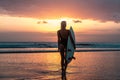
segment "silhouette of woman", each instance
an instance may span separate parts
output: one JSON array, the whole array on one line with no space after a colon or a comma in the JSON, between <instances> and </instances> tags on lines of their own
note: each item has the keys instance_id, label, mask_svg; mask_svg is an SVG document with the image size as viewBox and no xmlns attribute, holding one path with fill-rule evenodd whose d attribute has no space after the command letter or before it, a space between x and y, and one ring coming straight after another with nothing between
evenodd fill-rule
<instances>
[{"instance_id":1,"label":"silhouette of woman","mask_svg":"<svg viewBox=\"0 0 120 80\"><path fill-rule=\"evenodd\" d=\"M66 21L62 21L61 24L61 29L57 31L58 41L58 50L60 51L61 59L61 70L65 72L66 72L67 66L68 64L66 58L66 52L67 46L68 36L70 36L70 38L74 46L75 49L75 44L71 35L70 31L66 29Z\"/></svg>"}]
</instances>

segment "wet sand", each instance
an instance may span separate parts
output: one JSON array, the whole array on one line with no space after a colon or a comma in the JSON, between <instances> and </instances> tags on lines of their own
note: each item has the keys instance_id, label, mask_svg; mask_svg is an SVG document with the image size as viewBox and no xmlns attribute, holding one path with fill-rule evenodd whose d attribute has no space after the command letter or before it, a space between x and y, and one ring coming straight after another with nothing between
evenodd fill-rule
<instances>
[{"instance_id":1,"label":"wet sand","mask_svg":"<svg viewBox=\"0 0 120 80\"><path fill-rule=\"evenodd\" d=\"M61 77L62 77L60 67L60 56L58 52L51 53L47 52L49 53L29 53L29 54L24 53L4 54L0 54L0 80L62 80ZM109 51L107 52L76 52L75 54L76 60L73 60L68 66L68 68L66 74L66 79L69 80L119 80L120 78L120 57L120 51L114 51L116 52Z\"/></svg>"}]
</instances>

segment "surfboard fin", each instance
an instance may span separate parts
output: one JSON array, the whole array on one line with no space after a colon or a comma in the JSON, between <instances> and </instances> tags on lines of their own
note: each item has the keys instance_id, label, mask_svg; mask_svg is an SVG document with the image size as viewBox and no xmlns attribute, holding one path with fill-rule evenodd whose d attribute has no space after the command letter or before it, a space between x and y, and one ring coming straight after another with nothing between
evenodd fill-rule
<instances>
[{"instance_id":1,"label":"surfboard fin","mask_svg":"<svg viewBox=\"0 0 120 80\"><path fill-rule=\"evenodd\" d=\"M74 56L71 58L75 60L76 59Z\"/></svg>"},{"instance_id":2,"label":"surfboard fin","mask_svg":"<svg viewBox=\"0 0 120 80\"><path fill-rule=\"evenodd\" d=\"M74 59L75 61L76 58L74 56L67 59L70 60Z\"/></svg>"}]
</instances>

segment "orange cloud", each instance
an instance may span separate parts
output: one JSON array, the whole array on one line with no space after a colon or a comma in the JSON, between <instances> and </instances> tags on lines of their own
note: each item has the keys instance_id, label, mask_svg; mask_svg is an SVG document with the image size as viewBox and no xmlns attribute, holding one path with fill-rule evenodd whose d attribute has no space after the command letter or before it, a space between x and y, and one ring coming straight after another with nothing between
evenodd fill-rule
<instances>
[{"instance_id":1,"label":"orange cloud","mask_svg":"<svg viewBox=\"0 0 120 80\"><path fill-rule=\"evenodd\" d=\"M109 21L120 22L120 4L119 6L120 0L0 0L0 14L5 14L13 16L21 16L26 17L43 18L53 18L68 17L75 18L92 19L102 21Z\"/></svg>"}]
</instances>

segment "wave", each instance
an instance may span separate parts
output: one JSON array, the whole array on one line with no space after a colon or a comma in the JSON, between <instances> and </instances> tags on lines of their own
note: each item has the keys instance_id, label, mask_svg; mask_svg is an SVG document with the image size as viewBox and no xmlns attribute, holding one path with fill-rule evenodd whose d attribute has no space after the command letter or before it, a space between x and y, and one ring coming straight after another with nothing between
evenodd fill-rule
<instances>
[{"instance_id":1,"label":"wave","mask_svg":"<svg viewBox=\"0 0 120 80\"><path fill-rule=\"evenodd\" d=\"M53 42L3 42L1 43L0 44L0 48L53 48L57 47L57 44Z\"/></svg>"},{"instance_id":2,"label":"wave","mask_svg":"<svg viewBox=\"0 0 120 80\"><path fill-rule=\"evenodd\" d=\"M33 53L48 52L58 52L57 48L58 46L56 42L0 42L0 53ZM120 43L97 43L93 42L95 43L85 42L77 42L76 45L77 49L76 47L76 52L83 52L98 51L120 51Z\"/></svg>"},{"instance_id":3,"label":"wave","mask_svg":"<svg viewBox=\"0 0 120 80\"><path fill-rule=\"evenodd\" d=\"M78 43L75 45L79 48L120 48L120 43Z\"/></svg>"},{"instance_id":4,"label":"wave","mask_svg":"<svg viewBox=\"0 0 120 80\"><path fill-rule=\"evenodd\" d=\"M0 48L57 48L58 46L56 42L0 42ZM93 42L95 43L85 42L77 42L76 45L77 48L120 48L120 43L97 43Z\"/></svg>"},{"instance_id":5,"label":"wave","mask_svg":"<svg viewBox=\"0 0 120 80\"><path fill-rule=\"evenodd\" d=\"M11 48L7 49L0 49L0 54L5 53L39 53L50 52L48 53L54 52L58 52L57 48L26 48L28 49L20 48L16 48L12 49L14 48ZM89 52L102 51L120 51L120 48L78 48L74 51L77 52Z\"/></svg>"}]
</instances>

